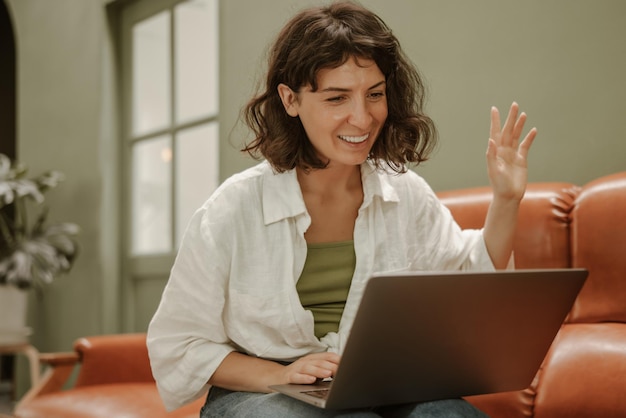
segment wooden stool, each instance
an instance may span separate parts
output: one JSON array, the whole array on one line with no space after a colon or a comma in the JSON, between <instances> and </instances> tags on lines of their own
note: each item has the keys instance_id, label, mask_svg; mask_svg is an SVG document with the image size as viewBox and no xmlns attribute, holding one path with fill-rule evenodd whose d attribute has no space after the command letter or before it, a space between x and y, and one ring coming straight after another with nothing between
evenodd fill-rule
<instances>
[{"instance_id":1,"label":"wooden stool","mask_svg":"<svg viewBox=\"0 0 626 418\"><path fill-rule=\"evenodd\" d=\"M28 342L22 342L24 343L6 344L0 344L0 354L22 354L26 356L29 362L31 386L33 386L39 382L40 376L39 353L37 349ZM4 418L1 415L0 418Z\"/></svg>"}]
</instances>

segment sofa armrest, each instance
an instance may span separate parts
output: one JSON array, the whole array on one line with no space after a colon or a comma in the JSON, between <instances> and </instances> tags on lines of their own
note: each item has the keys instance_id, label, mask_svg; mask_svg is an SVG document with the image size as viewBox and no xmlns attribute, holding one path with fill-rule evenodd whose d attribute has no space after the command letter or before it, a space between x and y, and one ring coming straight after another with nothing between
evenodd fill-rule
<instances>
[{"instance_id":1,"label":"sofa armrest","mask_svg":"<svg viewBox=\"0 0 626 418\"><path fill-rule=\"evenodd\" d=\"M42 365L46 365L52 367L57 367L67 365L74 365L78 363L79 359L79 355L75 352L60 352L56 353L39 353L39 360Z\"/></svg>"},{"instance_id":2,"label":"sofa armrest","mask_svg":"<svg viewBox=\"0 0 626 418\"><path fill-rule=\"evenodd\" d=\"M80 356L81 366L75 383L76 387L99 384L122 383L154 382L150 366L146 342L146 333L137 333L135 334L118 334L87 337L78 339L74 345L75 352Z\"/></svg>"},{"instance_id":3,"label":"sofa armrest","mask_svg":"<svg viewBox=\"0 0 626 418\"><path fill-rule=\"evenodd\" d=\"M39 353L39 362L46 367L43 377L35 384L27 392L19 401L18 405L26 403L35 398L47 394L61 391L67 382L75 367L79 362L79 357L77 353L73 352L68 352L64 353Z\"/></svg>"},{"instance_id":4,"label":"sofa armrest","mask_svg":"<svg viewBox=\"0 0 626 418\"><path fill-rule=\"evenodd\" d=\"M29 390L20 401L18 405L26 404L36 397L63 390L65 385L77 366L79 370L74 387L88 386L101 384L124 383L153 383L147 349L145 332L135 334L116 334L79 338L74 344L74 352L58 353L39 353L39 362L47 366L45 373L40 381Z\"/></svg>"}]
</instances>

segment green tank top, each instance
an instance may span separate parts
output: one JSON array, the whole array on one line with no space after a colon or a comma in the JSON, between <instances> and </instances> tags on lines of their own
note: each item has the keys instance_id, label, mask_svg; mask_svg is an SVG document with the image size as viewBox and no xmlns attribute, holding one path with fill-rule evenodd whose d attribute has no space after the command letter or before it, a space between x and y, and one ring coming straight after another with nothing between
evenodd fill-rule
<instances>
[{"instance_id":1,"label":"green tank top","mask_svg":"<svg viewBox=\"0 0 626 418\"><path fill-rule=\"evenodd\" d=\"M353 241L330 243L308 244L307 256L303 270L296 286L303 307L311 311L314 317L316 337L321 338L329 332L337 332L349 290L356 263L356 258Z\"/></svg>"}]
</instances>

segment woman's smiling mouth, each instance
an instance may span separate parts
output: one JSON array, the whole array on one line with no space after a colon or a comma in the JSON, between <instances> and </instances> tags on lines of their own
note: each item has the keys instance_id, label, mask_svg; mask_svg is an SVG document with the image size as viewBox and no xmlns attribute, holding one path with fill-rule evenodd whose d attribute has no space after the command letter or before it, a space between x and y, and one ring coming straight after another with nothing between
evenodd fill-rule
<instances>
[{"instance_id":1,"label":"woman's smiling mouth","mask_svg":"<svg viewBox=\"0 0 626 418\"><path fill-rule=\"evenodd\" d=\"M369 137L369 133L366 134L361 136L351 136L341 135L337 136L342 140L351 143L356 144L364 142Z\"/></svg>"}]
</instances>

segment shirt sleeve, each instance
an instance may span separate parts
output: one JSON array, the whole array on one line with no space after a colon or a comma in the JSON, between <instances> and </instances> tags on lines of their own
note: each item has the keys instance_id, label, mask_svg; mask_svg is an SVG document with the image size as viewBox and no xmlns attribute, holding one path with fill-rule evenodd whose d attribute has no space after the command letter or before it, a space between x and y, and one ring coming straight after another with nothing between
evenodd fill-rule
<instances>
[{"instance_id":1,"label":"shirt sleeve","mask_svg":"<svg viewBox=\"0 0 626 418\"><path fill-rule=\"evenodd\" d=\"M218 211L211 211L210 203L196 212L189 224L159 305L148 327L147 343L152 370L161 397L167 410L173 410L202 396L209 388L207 381L225 357L235 349L230 343L223 326L222 313L225 302L225 289L227 285L227 272L229 263L227 234L225 234L228 222L220 218Z\"/></svg>"}]
</instances>

